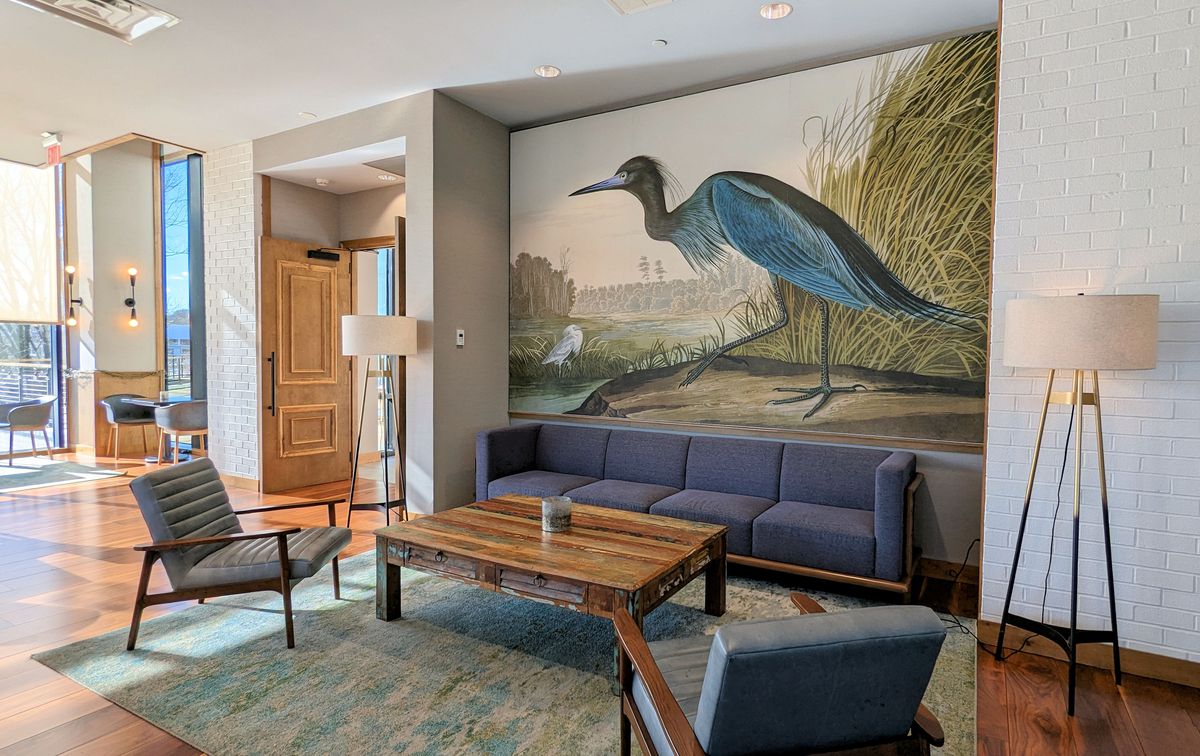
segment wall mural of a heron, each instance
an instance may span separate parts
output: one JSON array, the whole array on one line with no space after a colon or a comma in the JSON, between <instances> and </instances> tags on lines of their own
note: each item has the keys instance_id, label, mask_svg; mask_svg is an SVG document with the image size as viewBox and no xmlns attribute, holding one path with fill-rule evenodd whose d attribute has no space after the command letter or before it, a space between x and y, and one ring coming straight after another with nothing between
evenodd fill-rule
<instances>
[{"instance_id":1,"label":"wall mural of a heron","mask_svg":"<svg viewBox=\"0 0 1200 756\"><path fill-rule=\"evenodd\" d=\"M955 446L982 441L986 310L990 244L996 36L983 33L884 55L514 134L509 409L517 413L613 416L654 423L700 423L878 437ZM668 166L693 190L686 198Z\"/></svg>"}]
</instances>

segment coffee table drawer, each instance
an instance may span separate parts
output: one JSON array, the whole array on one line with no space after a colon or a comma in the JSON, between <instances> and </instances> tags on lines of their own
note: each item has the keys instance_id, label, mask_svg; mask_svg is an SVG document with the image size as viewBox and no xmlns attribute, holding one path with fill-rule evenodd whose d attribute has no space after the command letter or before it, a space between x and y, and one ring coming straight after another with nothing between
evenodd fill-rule
<instances>
[{"instance_id":1,"label":"coffee table drawer","mask_svg":"<svg viewBox=\"0 0 1200 756\"><path fill-rule=\"evenodd\" d=\"M532 598L546 600L558 604L576 605L585 603L587 588L586 584L529 571L500 567L498 571L498 587L503 592L513 593Z\"/></svg>"},{"instance_id":2,"label":"coffee table drawer","mask_svg":"<svg viewBox=\"0 0 1200 756\"><path fill-rule=\"evenodd\" d=\"M440 573L452 576L474 580L478 580L479 574L479 566L476 560L453 554L448 554L442 551L416 546L409 546L404 565L423 571Z\"/></svg>"}]
</instances>

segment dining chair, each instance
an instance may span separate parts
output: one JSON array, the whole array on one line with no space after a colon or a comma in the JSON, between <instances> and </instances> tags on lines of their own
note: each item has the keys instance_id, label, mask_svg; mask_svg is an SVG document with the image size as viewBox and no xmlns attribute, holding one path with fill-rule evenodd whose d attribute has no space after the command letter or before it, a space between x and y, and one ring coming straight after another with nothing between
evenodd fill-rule
<instances>
[{"instance_id":1,"label":"dining chair","mask_svg":"<svg viewBox=\"0 0 1200 756\"><path fill-rule=\"evenodd\" d=\"M130 403L127 399L145 399L142 395L124 393L107 396L99 402L105 408L106 418L109 424L109 452L115 459L120 459L120 426L139 427L148 452L149 446L145 432L147 427L155 425L154 408Z\"/></svg>"},{"instance_id":2,"label":"dining chair","mask_svg":"<svg viewBox=\"0 0 1200 756\"><path fill-rule=\"evenodd\" d=\"M34 457L37 453L35 432L40 431L42 435L48 455L53 459L53 455L46 428L51 420L53 403L58 399L52 395L45 395L34 399L0 405L0 429L7 429L9 434L8 457L8 465L12 467L13 461L14 437L15 433L23 431L29 432Z\"/></svg>"},{"instance_id":3,"label":"dining chair","mask_svg":"<svg viewBox=\"0 0 1200 756\"><path fill-rule=\"evenodd\" d=\"M173 462L178 464L180 451L179 436L189 436L200 439L206 455L209 448L208 438L207 409L207 400L195 400L155 408L154 415L159 431L158 457L161 462L165 452L164 446L167 436L171 437L173 449ZM193 452L198 451L193 447Z\"/></svg>"}]
</instances>

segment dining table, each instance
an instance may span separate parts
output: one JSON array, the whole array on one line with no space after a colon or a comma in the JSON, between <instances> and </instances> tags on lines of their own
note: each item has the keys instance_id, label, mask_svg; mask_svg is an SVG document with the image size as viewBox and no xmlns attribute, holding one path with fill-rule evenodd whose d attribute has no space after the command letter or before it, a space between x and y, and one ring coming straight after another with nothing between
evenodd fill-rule
<instances>
[{"instance_id":1,"label":"dining table","mask_svg":"<svg viewBox=\"0 0 1200 756\"><path fill-rule=\"evenodd\" d=\"M189 395L168 395L164 396L160 394L159 398L141 397L127 398L125 402L137 406L153 408L163 407L192 401L194 399ZM178 460L183 461L191 458L190 450L191 444L189 442L187 451L181 446ZM163 458L156 455L148 455L143 460L148 463L163 464ZM172 441L168 437L164 450L165 458L172 459Z\"/></svg>"}]
</instances>

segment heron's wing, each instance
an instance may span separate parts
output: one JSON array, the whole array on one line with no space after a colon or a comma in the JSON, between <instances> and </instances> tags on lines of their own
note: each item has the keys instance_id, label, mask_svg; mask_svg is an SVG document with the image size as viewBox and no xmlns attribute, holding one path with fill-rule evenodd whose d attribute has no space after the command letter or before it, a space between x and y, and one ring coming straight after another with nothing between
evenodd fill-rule
<instances>
[{"instance_id":1,"label":"heron's wing","mask_svg":"<svg viewBox=\"0 0 1200 756\"><path fill-rule=\"evenodd\" d=\"M829 208L793 187L770 177L753 174L726 173L714 183L712 192L714 208L726 236L739 251L769 271L818 296L858 310L871 307L893 314L902 314L964 326L977 319L972 315L924 300L911 292L882 262L866 241L847 223Z\"/></svg>"},{"instance_id":2,"label":"heron's wing","mask_svg":"<svg viewBox=\"0 0 1200 756\"><path fill-rule=\"evenodd\" d=\"M576 348L576 342L572 335L568 335L563 337L544 358L541 364L561 363L567 359Z\"/></svg>"},{"instance_id":3,"label":"heron's wing","mask_svg":"<svg viewBox=\"0 0 1200 756\"><path fill-rule=\"evenodd\" d=\"M740 252L772 273L818 296L860 310L872 302L864 301L847 262L846 249L853 256L860 245L870 257L877 259L861 239L845 239L835 239L826 227L792 208L786 200L795 201L795 197L778 197L774 186L765 187L726 173L713 187L714 208L726 236ZM795 195L803 196L800 192L792 190Z\"/></svg>"}]
</instances>

